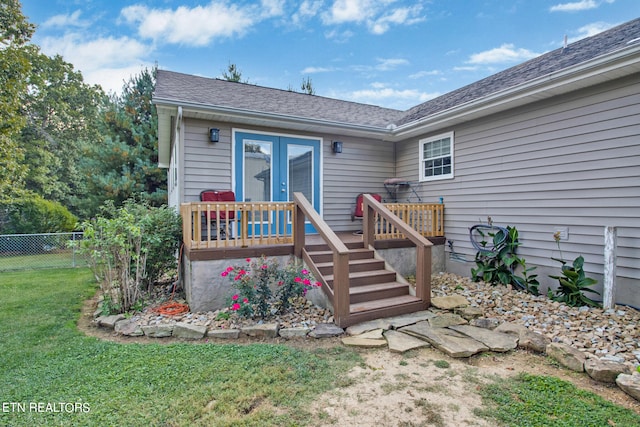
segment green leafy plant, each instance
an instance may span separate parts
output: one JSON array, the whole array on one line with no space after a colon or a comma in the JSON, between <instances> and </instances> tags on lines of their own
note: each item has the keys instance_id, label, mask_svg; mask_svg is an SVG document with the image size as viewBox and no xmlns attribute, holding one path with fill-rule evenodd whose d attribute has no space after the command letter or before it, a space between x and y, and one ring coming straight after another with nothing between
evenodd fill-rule
<instances>
[{"instance_id":1,"label":"green leafy plant","mask_svg":"<svg viewBox=\"0 0 640 427\"><path fill-rule=\"evenodd\" d=\"M560 258L550 258L561 264L561 275L551 275L548 277L558 280L559 286L555 292L550 289L548 291L548 297L556 301L561 302L573 307L586 306L599 307L599 303L587 297L584 293L587 292L598 294L600 293L590 287L597 284L597 280L586 276L584 269L584 259L582 255L578 256L570 265L564 258L560 246L560 237L559 233L554 233L554 237L560 253Z\"/></svg>"},{"instance_id":2,"label":"green leafy plant","mask_svg":"<svg viewBox=\"0 0 640 427\"><path fill-rule=\"evenodd\" d=\"M103 208L103 214L91 221L83 223L84 239L79 242L80 252L88 256L89 264L100 285L104 296L112 301L114 309L118 307L121 313L138 307L144 290L149 291L154 280L176 264L175 254L177 246L176 234L180 227L179 217L165 207L153 208L146 205L137 205L132 201L128 201L121 207L116 210L112 202L107 202Z\"/></svg>"},{"instance_id":3,"label":"green leafy plant","mask_svg":"<svg viewBox=\"0 0 640 427\"><path fill-rule=\"evenodd\" d=\"M230 302L230 309L243 317L251 317L255 315L263 319L271 315L285 312L290 306L292 300L297 297L306 296L307 291L315 286L320 286L319 282L313 282L310 272L299 263L292 260L283 269L276 259L269 259L264 256L255 260L247 259L248 267L232 266L228 267L221 273L222 277L227 277L231 280L236 291L232 296Z\"/></svg>"},{"instance_id":4,"label":"green leafy plant","mask_svg":"<svg viewBox=\"0 0 640 427\"><path fill-rule=\"evenodd\" d=\"M496 227L496 232L483 232L481 228L476 230L482 239L479 243L481 248L476 254L475 258L476 268L471 268L472 280L477 281L483 281L493 284L511 285L535 295L539 295L537 275L532 274L536 267L527 268L524 258L518 257L516 253L517 249L521 244L518 239L518 232L515 227L507 226L506 229ZM519 266L522 275L516 274ZM490 247L487 239L492 239Z\"/></svg>"}]
</instances>

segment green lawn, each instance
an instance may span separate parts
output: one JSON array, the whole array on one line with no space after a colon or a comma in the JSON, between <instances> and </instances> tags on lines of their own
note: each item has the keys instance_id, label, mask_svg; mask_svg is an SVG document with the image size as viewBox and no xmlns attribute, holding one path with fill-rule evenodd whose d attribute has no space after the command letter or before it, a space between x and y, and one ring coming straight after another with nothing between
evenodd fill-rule
<instances>
[{"instance_id":1,"label":"green lawn","mask_svg":"<svg viewBox=\"0 0 640 427\"><path fill-rule=\"evenodd\" d=\"M318 419L308 413L308 404L324 391L346 383L345 372L362 361L355 352L341 347L310 352L279 345L219 345L201 342L190 344L116 344L85 336L75 328L82 302L97 290L91 272L85 268L0 273L0 425L19 426L266 426L305 425L309 419ZM480 388L486 406L476 414L487 417L493 425L516 426L605 426L628 427L640 425L640 416L556 378L523 375L514 379L504 379Z\"/></svg>"},{"instance_id":2,"label":"green lawn","mask_svg":"<svg viewBox=\"0 0 640 427\"><path fill-rule=\"evenodd\" d=\"M78 254L74 254L72 249L67 249L49 253L45 253L32 255L0 256L0 272L31 269L54 268L70 268L76 266L86 266L86 262L84 258Z\"/></svg>"},{"instance_id":3,"label":"green lawn","mask_svg":"<svg viewBox=\"0 0 640 427\"><path fill-rule=\"evenodd\" d=\"M318 394L334 386L337 378L361 360L354 352L341 348L312 352L303 351L280 345L218 345L205 343L164 345L119 344L101 341L84 335L75 328L82 302L97 290L91 274L88 269L59 269L46 271L2 272L0 280L0 425L23 426L49 425L118 426L150 426L301 425L308 418L307 405Z\"/></svg>"},{"instance_id":4,"label":"green lawn","mask_svg":"<svg viewBox=\"0 0 640 427\"><path fill-rule=\"evenodd\" d=\"M635 427L640 426L640 416L630 410L613 404L590 392L576 388L573 384L554 377L520 374L516 378L502 379L493 384L482 387L480 392L487 407L477 413L498 421L507 426L571 427L575 426L588 427Z\"/></svg>"}]
</instances>

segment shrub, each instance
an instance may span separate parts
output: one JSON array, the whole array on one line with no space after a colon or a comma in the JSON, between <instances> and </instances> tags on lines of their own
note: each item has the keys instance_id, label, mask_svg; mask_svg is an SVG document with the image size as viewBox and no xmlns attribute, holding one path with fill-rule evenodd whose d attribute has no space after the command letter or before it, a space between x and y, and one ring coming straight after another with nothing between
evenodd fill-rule
<instances>
[{"instance_id":1,"label":"shrub","mask_svg":"<svg viewBox=\"0 0 640 427\"><path fill-rule=\"evenodd\" d=\"M2 212L2 218L0 218L0 234L24 234L70 232L77 228L77 218L67 210L64 206L57 202L46 200L38 195L32 194L27 194L19 198L7 200L0 202L0 212Z\"/></svg>"},{"instance_id":2,"label":"shrub","mask_svg":"<svg viewBox=\"0 0 640 427\"><path fill-rule=\"evenodd\" d=\"M144 286L149 290L154 280L176 265L175 253L179 243L180 217L167 207L155 208L144 205L136 205L133 201L129 201L117 210L111 202L107 202L103 208L103 215L89 222L83 223L84 238L80 243L81 251L89 256L90 265L110 306L121 312L127 312L141 300Z\"/></svg>"},{"instance_id":3,"label":"shrub","mask_svg":"<svg viewBox=\"0 0 640 427\"><path fill-rule=\"evenodd\" d=\"M587 277L583 267L584 265L584 259L580 254L570 265L564 260L560 246L560 237L559 233L554 233L554 238L557 244L560 254L560 258L550 258L553 260L561 263L561 276L551 275L548 277L558 280L559 286L555 293L550 289L548 291L548 297L556 301L561 302L573 307L577 307L586 305L596 307L601 305L587 297L583 292L591 292L599 295L600 293L589 287L597 284L597 280Z\"/></svg>"},{"instance_id":4,"label":"shrub","mask_svg":"<svg viewBox=\"0 0 640 427\"><path fill-rule=\"evenodd\" d=\"M271 315L285 312L290 306L292 299L302 296L306 296L307 291L315 286L320 286L320 282L313 282L311 273L293 258L283 269L275 258L270 260L263 256L255 260L247 259L248 266L244 267L236 266L227 268L220 274L224 277L228 277L232 282L235 288L235 292L230 301L231 310L237 312L240 316L249 317L256 315L263 319Z\"/></svg>"},{"instance_id":5,"label":"shrub","mask_svg":"<svg viewBox=\"0 0 640 427\"><path fill-rule=\"evenodd\" d=\"M506 229L495 227L498 231L485 233L480 229L476 230L483 240L479 242L481 248L476 254L475 261L477 268L471 268L472 278L476 282L481 280L493 284L511 285L524 290L535 295L539 295L537 275L531 273L536 267L527 268L524 258L520 258L516 254L517 249L521 244L518 239L518 232L515 227L507 226ZM491 238L493 246L489 247L486 237ZM516 274L517 268L521 266L522 276ZM492 228L490 223L488 228Z\"/></svg>"}]
</instances>

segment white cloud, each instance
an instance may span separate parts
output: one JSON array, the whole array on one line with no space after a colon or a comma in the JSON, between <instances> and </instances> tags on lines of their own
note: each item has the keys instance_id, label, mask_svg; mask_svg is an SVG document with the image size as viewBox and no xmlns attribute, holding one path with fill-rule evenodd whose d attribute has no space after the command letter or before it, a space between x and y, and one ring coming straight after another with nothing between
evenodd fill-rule
<instances>
[{"instance_id":1,"label":"white cloud","mask_svg":"<svg viewBox=\"0 0 640 427\"><path fill-rule=\"evenodd\" d=\"M347 94L342 94L348 99L358 102L367 103L377 105L384 105L393 108L407 108L434 98L440 95L439 93L428 93L420 91L416 89L395 89L376 82L372 87L373 88L354 91Z\"/></svg>"},{"instance_id":2,"label":"white cloud","mask_svg":"<svg viewBox=\"0 0 640 427\"><path fill-rule=\"evenodd\" d=\"M339 24L349 22L360 22L370 17L373 13L375 3L370 0L335 0L329 11L323 14L323 19L326 24Z\"/></svg>"},{"instance_id":3,"label":"white cloud","mask_svg":"<svg viewBox=\"0 0 640 427\"><path fill-rule=\"evenodd\" d=\"M301 22L314 17L318 14L320 10L323 5L323 0L304 0L300 5L298 9L292 16L292 21L296 24L300 24Z\"/></svg>"},{"instance_id":4,"label":"white cloud","mask_svg":"<svg viewBox=\"0 0 640 427\"><path fill-rule=\"evenodd\" d=\"M409 61L404 59L394 58L389 58L385 59L381 58L377 58L378 63L374 68L380 71L387 71L395 69L400 66L409 64Z\"/></svg>"},{"instance_id":5,"label":"white cloud","mask_svg":"<svg viewBox=\"0 0 640 427\"><path fill-rule=\"evenodd\" d=\"M260 8L252 7L244 8L224 2L214 1L205 6L196 6L192 8L181 6L176 9L151 9L143 5L134 5L122 9L121 16L128 23L138 25L138 33L141 37L151 39L156 42L197 46L203 46L209 44L212 39L236 36L243 36L256 22L282 12L282 1L264 0Z\"/></svg>"},{"instance_id":6,"label":"white cloud","mask_svg":"<svg viewBox=\"0 0 640 427\"><path fill-rule=\"evenodd\" d=\"M325 67L305 67L301 72L301 74L314 74L328 72L337 71L333 68Z\"/></svg>"},{"instance_id":7,"label":"white cloud","mask_svg":"<svg viewBox=\"0 0 640 427\"><path fill-rule=\"evenodd\" d=\"M421 9L422 9L420 5L416 5L411 8L401 8L393 10L389 13L378 18L368 24L369 27L372 33L377 34L382 34L389 30L389 29L392 24L403 25L410 25L424 20L424 18L420 16Z\"/></svg>"},{"instance_id":8,"label":"white cloud","mask_svg":"<svg viewBox=\"0 0 640 427\"><path fill-rule=\"evenodd\" d=\"M592 36L609 29L617 25L618 24L611 24L603 22L595 22L579 28L577 31L577 35L568 39L568 42L571 43L584 38Z\"/></svg>"},{"instance_id":9,"label":"white cloud","mask_svg":"<svg viewBox=\"0 0 640 427\"><path fill-rule=\"evenodd\" d=\"M81 11L77 10L71 14L61 14L53 16L45 21L42 25L42 28L54 28L77 27L86 27L91 24L89 21L80 19Z\"/></svg>"},{"instance_id":10,"label":"white cloud","mask_svg":"<svg viewBox=\"0 0 640 427\"><path fill-rule=\"evenodd\" d=\"M137 73L144 67L150 67L154 65L143 59L154 50L150 47L136 40L125 37L116 38L112 37L86 40L83 35L76 33L68 33L61 37L46 37L39 43L44 54L51 56L58 54L77 69L81 71L86 82L90 84L100 84L105 91L121 92L123 81L128 80L130 76Z\"/></svg>"},{"instance_id":11,"label":"white cloud","mask_svg":"<svg viewBox=\"0 0 640 427\"><path fill-rule=\"evenodd\" d=\"M423 7L419 4L409 7L390 8L390 5L396 0L335 0L329 10L325 11L321 16L323 23L327 25L333 25L349 23L365 23L370 32L374 34L382 34L388 31L392 25L410 25L425 19L420 15Z\"/></svg>"},{"instance_id":12,"label":"white cloud","mask_svg":"<svg viewBox=\"0 0 640 427\"><path fill-rule=\"evenodd\" d=\"M437 70L425 71L427 70L423 70L416 73L409 75L410 80L411 79L419 79L424 77L433 76L438 76L443 74L441 71Z\"/></svg>"},{"instance_id":13,"label":"white cloud","mask_svg":"<svg viewBox=\"0 0 640 427\"><path fill-rule=\"evenodd\" d=\"M592 9L597 8L598 4L593 0L582 0L578 2L563 3L555 5L549 8L550 12L574 12Z\"/></svg>"},{"instance_id":14,"label":"white cloud","mask_svg":"<svg viewBox=\"0 0 640 427\"><path fill-rule=\"evenodd\" d=\"M539 54L522 48L516 49L513 44L504 44L499 47L482 52L473 54L471 56L467 63L472 64L488 64L505 63L526 61L527 60L539 56Z\"/></svg>"}]
</instances>

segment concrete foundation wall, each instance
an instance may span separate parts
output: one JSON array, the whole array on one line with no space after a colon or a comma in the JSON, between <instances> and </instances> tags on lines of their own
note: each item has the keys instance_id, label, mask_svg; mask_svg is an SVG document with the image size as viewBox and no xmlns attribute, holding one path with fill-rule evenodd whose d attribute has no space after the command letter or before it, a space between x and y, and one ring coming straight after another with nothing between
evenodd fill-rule
<instances>
[{"instance_id":1,"label":"concrete foundation wall","mask_svg":"<svg viewBox=\"0 0 640 427\"><path fill-rule=\"evenodd\" d=\"M395 270L404 277L415 275L416 269L416 260L415 247L407 247L405 248L377 249L377 253ZM432 274L446 271L444 245L434 245L431 249Z\"/></svg>"},{"instance_id":2,"label":"concrete foundation wall","mask_svg":"<svg viewBox=\"0 0 640 427\"><path fill-rule=\"evenodd\" d=\"M230 266L248 266L246 258L238 259L210 260L191 260L185 255L183 260L184 270L184 283L186 298L192 312L205 312L218 310L228 306L229 299L235 291L231 280L227 277L222 277L221 273ZM416 262L415 247L408 248L378 249L377 252L399 273L404 276L415 275ZM445 265L444 258L444 245L433 245L432 250L432 272L437 273L444 270ZM320 307L332 309L329 299L322 290L315 288L308 293L307 298ZM291 256L272 256L283 266L287 265Z\"/></svg>"},{"instance_id":3,"label":"concrete foundation wall","mask_svg":"<svg viewBox=\"0 0 640 427\"><path fill-rule=\"evenodd\" d=\"M236 290L233 286L232 281L227 277L222 277L221 274L227 267L234 266L247 266L250 264L244 259L233 259L197 261L190 261L185 255L184 262L184 284L187 302L192 312L201 312L214 311L228 306L229 299ZM274 256L269 259L277 259L281 266L286 266L290 259L290 256Z\"/></svg>"}]
</instances>

